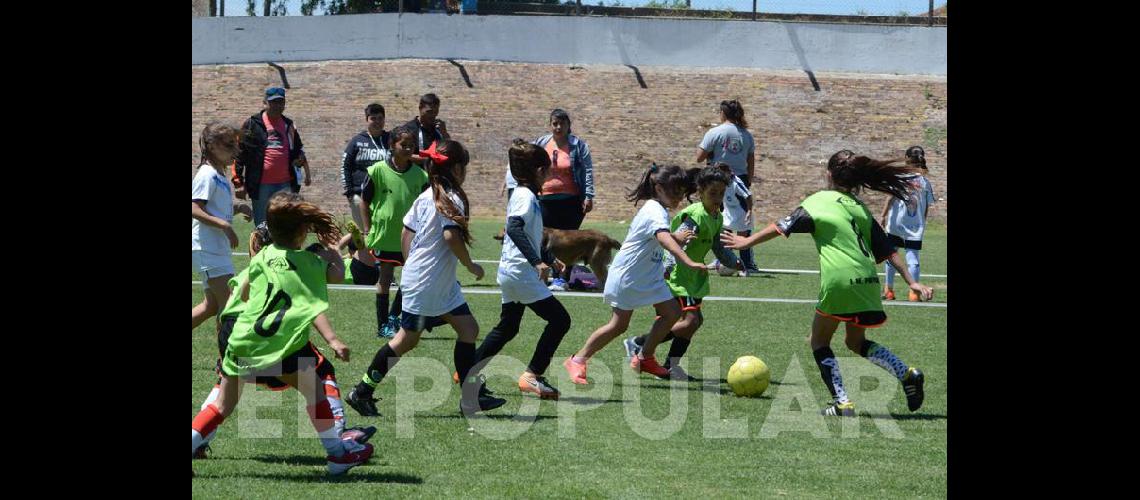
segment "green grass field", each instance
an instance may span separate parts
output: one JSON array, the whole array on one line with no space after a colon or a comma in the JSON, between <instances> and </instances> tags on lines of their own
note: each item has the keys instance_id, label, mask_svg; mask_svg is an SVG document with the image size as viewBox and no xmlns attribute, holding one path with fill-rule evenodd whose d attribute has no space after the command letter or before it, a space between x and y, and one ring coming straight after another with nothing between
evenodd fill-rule
<instances>
[{"instance_id":1,"label":"green grass field","mask_svg":"<svg viewBox=\"0 0 1140 500\"><path fill-rule=\"evenodd\" d=\"M833 341L849 389L868 392L854 397L860 417L839 422L813 415L829 398L806 342L813 304L707 300L703 309L706 320L683 361L687 371L705 382L667 382L630 372L619 340L608 346L591 361L591 378L603 381L581 388L570 383L560 363L611 315L598 296L561 298L574 321L547 375L564 396L558 403L520 396L513 382L531 354L543 323L529 313L518 336L487 368L489 387L509 403L470 423L457 413L459 390L450 383L454 332L447 326L425 334L417 349L377 389L381 418L365 418L346 408L349 425L377 425L373 460L334 480L324 475L324 453L293 390L274 394L246 389L241 406L220 429L209 459L194 461L194 496L247 498L368 496L563 497L723 496L862 497L942 497L946 495L946 308L887 305L889 322L869 336L926 373L926 401L916 414L908 411L900 388L881 370L846 350L840 338ZM331 289L329 317L340 338L352 348L351 362L334 361L343 395L356 383L382 342L375 335L374 298L369 291ZM815 300L819 275L772 273L750 278L711 277L713 296ZM818 258L810 237L780 238L755 248L760 268L818 270ZM192 418L215 380L216 340L212 321L192 332ZM737 357L751 354L762 358L771 369L772 385L760 398L737 398L719 381ZM946 230L929 228L922 253L923 273L946 275ZM474 259L497 260L500 246L492 237L501 220L474 220ZM497 294L467 294L468 302L480 325L481 339L498 320L500 300ZM449 391L435 405L430 392L418 398L396 389L417 370L439 380L415 379L416 391ZM460 268L462 286L495 289L493 264L483 264L488 276L478 282ZM627 334L644 334L653 316L651 310L638 310ZM254 417L280 428L279 438L255 437ZM922 281L936 289L935 303L947 301L946 278L927 278ZM586 223L622 241L628 226ZM411 423L415 436L398 435L395 427ZM417 404L430 407L409 417L400 413ZM202 300L201 286L192 285L192 306ZM312 341L330 357L330 351L314 331ZM251 225L237 222L243 245ZM238 270L248 265L248 257L233 257ZM895 291L905 298L905 285L896 277ZM874 399L890 397L880 411Z\"/></svg>"}]
</instances>

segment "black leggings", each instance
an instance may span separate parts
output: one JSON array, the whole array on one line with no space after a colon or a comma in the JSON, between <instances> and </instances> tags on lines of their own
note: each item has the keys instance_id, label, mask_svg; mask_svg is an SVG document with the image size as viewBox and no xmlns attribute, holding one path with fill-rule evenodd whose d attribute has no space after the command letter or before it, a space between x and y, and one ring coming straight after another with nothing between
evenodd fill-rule
<instances>
[{"instance_id":1,"label":"black leggings","mask_svg":"<svg viewBox=\"0 0 1140 500\"><path fill-rule=\"evenodd\" d=\"M552 200L546 199L540 201L544 226L549 228L565 230L579 230L585 215L582 210L583 196L576 196L569 198Z\"/></svg>"},{"instance_id":2,"label":"black leggings","mask_svg":"<svg viewBox=\"0 0 1140 500\"><path fill-rule=\"evenodd\" d=\"M476 362L481 362L498 354L506 344L517 335L525 309L528 307L547 323L539 340L527 369L536 375L542 375L549 366L553 355L570 326L571 318L563 306L553 295L545 299L526 305L516 302L502 304L500 321L490 332L476 352Z\"/></svg>"}]
</instances>

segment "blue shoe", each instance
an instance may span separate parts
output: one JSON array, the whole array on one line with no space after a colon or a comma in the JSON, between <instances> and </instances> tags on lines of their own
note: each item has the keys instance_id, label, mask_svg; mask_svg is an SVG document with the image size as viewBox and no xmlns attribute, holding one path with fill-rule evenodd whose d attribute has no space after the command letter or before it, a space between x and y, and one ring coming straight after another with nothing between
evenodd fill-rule
<instances>
[{"instance_id":1,"label":"blue shoe","mask_svg":"<svg viewBox=\"0 0 1140 500\"><path fill-rule=\"evenodd\" d=\"M551 284L548 288L553 291L564 291L567 289L567 285L565 281L561 278L555 278Z\"/></svg>"},{"instance_id":2,"label":"blue shoe","mask_svg":"<svg viewBox=\"0 0 1140 500\"><path fill-rule=\"evenodd\" d=\"M383 325L377 335L382 338L393 338L400 328L398 316L389 316L388 321Z\"/></svg>"}]
</instances>

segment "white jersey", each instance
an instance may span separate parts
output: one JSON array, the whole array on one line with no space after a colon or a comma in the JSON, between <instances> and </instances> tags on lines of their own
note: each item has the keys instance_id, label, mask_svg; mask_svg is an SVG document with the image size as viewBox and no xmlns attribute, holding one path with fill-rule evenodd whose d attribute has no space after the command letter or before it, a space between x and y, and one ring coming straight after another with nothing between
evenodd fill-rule
<instances>
[{"instance_id":1,"label":"white jersey","mask_svg":"<svg viewBox=\"0 0 1140 500\"><path fill-rule=\"evenodd\" d=\"M233 190L230 182L209 164L202 164L192 181L192 200L200 200L205 201L205 210L208 214L232 223L233 218ZM229 256L230 252L229 240L223 230L202 223L196 219L192 219L192 251L202 251L208 253Z\"/></svg>"},{"instance_id":2,"label":"white jersey","mask_svg":"<svg viewBox=\"0 0 1140 500\"><path fill-rule=\"evenodd\" d=\"M656 200L648 200L631 222L629 231L610 267L603 295L604 300L612 306L625 310L629 310L654 304L670 299L672 294L664 279L663 248L657 239L657 232L670 230L668 210Z\"/></svg>"},{"instance_id":3,"label":"white jersey","mask_svg":"<svg viewBox=\"0 0 1140 500\"><path fill-rule=\"evenodd\" d=\"M456 275L458 259L448 246L443 237L444 228L459 226L455 222L447 218L436 209L433 197L433 191L430 187L417 197L403 220L404 226L415 232L400 280L403 310L413 314L430 317L443 315L465 303ZM462 214L466 214L466 208L456 193L448 193Z\"/></svg>"},{"instance_id":4,"label":"white jersey","mask_svg":"<svg viewBox=\"0 0 1140 500\"><path fill-rule=\"evenodd\" d=\"M745 201L751 194L747 186L737 176L732 176L730 184L726 189L723 201L724 209L723 228L737 232L742 231L751 231L753 227L753 219L751 211L746 208Z\"/></svg>"},{"instance_id":5,"label":"white jersey","mask_svg":"<svg viewBox=\"0 0 1140 500\"><path fill-rule=\"evenodd\" d=\"M932 186L924 176L916 175L910 178L912 189L910 197L906 200L892 198L886 219L886 232L908 241L921 241L925 230L925 215L929 205L935 202Z\"/></svg>"},{"instance_id":6,"label":"white jersey","mask_svg":"<svg viewBox=\"0 0 1140 500\"><path fill-rule=\"evenodd\" d=\"M497 273L497 281L501 288L503 303L517 302L525 304L532 303L552 295L550 291L540 280L534 267L526 259L510 237L506 236L503 241L500 262ZM523 187L514 190L508 204L507 219L513 216L519 217L523 220L526 236L532 248L541 255L543 231L543 222L541 208L536 196L529 188Z\"/></svg>"}]
</instances>

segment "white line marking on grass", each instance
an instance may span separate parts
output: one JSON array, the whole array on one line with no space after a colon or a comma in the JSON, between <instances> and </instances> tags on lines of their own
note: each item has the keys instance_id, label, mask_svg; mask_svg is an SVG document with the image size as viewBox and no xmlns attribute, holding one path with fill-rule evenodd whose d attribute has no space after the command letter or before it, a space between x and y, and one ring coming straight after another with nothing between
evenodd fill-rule
<instances>
[{"instance_id":1,"label":"white line marking on grass","mask_svg":"<svg viewBox=\"0 0 1140 500\"><path fill-rule=\"evenodd\" d=\"M770 269L760 268L759 270L764 273L785 274L819 274L819 270L787 269ZM498 264L500 260L485 260L473 259L472 262L483 264ZM947 278L947 275L943 274L934 274L922 273L921 277L940 278ZM248 253L238 252L233 252L232 255L237 256L248 256ZM885 276L885 273L879 272L878 276Z\"/></svg>"},{"instance_id":2,"label":"white line marking on grass","mask_svg":"<svg viewBox=\"0 0 1140 500\"><path fill-rule=\"evenodd\" d=\"M782 303L815 304L818 300L808 299L764 298L748 297L732 297L706 296L704 301L729 301ZM883 301L883 305L910 307L923 307L946 308L948 303L894 301ZM370 291L375 292L375 286L358 285L331 284L327 286L331 290L364 291ZM501 295L501 290L496 288L460 288L464 294L483 295ZM553 292L554 296L565 297L589 297L601 299L602 293L564 291L566 292ZM192 281L192 286L202 285L202 281ZM391 288L399 289L398 285Z\"/></svg>"}]
</instances>

